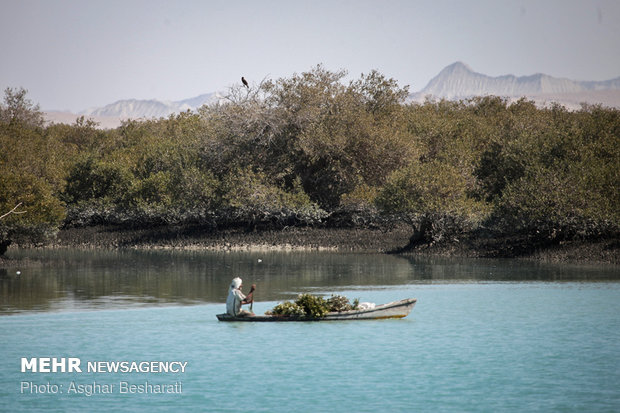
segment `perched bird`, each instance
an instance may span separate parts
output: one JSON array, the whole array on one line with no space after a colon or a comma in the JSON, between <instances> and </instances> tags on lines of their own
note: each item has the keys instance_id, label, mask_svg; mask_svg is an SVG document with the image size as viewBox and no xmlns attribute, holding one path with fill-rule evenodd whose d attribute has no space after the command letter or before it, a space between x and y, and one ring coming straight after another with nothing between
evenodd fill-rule
<instances>
[{"instance_id":1,"label":"perched bird","mask_svg":"<svg viewBox=\"0 0 620 413\"><path fill-rule=\"evenodd\" d=\"M243 77L242 76L241 80L244 86L246 86L249 90L249 86L247 80Z\"/></svg>"}]
</instances>

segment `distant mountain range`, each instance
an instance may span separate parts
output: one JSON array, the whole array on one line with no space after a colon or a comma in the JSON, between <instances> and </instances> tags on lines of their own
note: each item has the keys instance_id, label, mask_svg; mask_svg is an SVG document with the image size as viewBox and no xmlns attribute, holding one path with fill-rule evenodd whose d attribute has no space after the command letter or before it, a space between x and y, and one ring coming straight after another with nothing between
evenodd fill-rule
<instances>
[{"instance_id":1,"label":"distant mountain range","mask_svg":"<svg viewBox=\"0 0 620 413\"><path fill-rule=\"evenodd\" d=\"M554 77L540 73L528 76L517 77L513 75L508 75L493 77L478 73L462 62L456 62L446 67L428 83L424 89L409 96L414 101L424 101L427 97L451 100L469 98L476 96L494 95L508 98L533 97L544 95L555 95L616 90L620 90L620 77L605 81L578 81Z\"/></svg>"},{"instance_id":2,"label":"distant mountain range","mask_svg":"<svg viewBox=\"0 0 620 413\"><path fill-rule=\"evenodd\" d=\"M130 118L153 118L166 117L174 113L178 113L189 110L192 111L206 104L211 104L223 99L223 95L217 92L214 92L179 101L163 101L154 99L148 100L140 100L134 99L120 100L114 103L102 107L87 109L78 114L88 116L94 116Z\"/></svg>"},{"instance_id":3,"label":"distant mountain range","mask_svg":"<svg viewBox=\"0 0 620 413\"><path fill-rule=\"evenodd\" d=\"M620 108L620 77L604 81L579 81L554 77L540 73L528 76L505 75L493 77L478 73L462 62L455 62L445 68L421 90L410 95L408 101L423 102L427 99L441 99L456 100L470 98L476 96L495 95L514 100L525 97L542 106L555 102L572 110L580 108L581 103L600 104L606 106ZM72 123L76 117L82 115L99 122L101 127L114 128L120 124L121 119L158 118L188 110L193 111L206 104L216 103L225 98L221 92L213 92L178 101L146 100L131 99L121 100L102 107L87 109L77 114L50 111L45 113L48 121L57 122Z\"/></svg>"}]
</instances>

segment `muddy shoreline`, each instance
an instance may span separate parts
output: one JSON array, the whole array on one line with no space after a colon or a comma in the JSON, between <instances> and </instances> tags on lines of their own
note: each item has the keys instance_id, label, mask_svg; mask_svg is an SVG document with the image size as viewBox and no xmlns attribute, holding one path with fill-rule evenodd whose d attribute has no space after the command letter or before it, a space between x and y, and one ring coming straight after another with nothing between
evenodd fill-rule
<instances>
[{"instance_id":1,"label":"muddy shoreline","mask_svg":"<svg viewBox=\"0 0 620 413\"><path fill-rule=\"evenodd\" d=\"M548 262L554 262L620 265L620 239L613 239L563 242L554 245L536 246L525 240L489 239L476 239L440 245L408 246L412 228L406 225L397 226L388 229L291 227L278 230L260 230L248 231L244 228L217 230L201 227L177 227L167 226L138 229L128 229L123 227L101 226L62 229L53 243L43 248L114 249L118 248L229 251L329 251L367 253L396 253L408 255L481 258L522 258ZM0 257L0 267L3 261Z\"/></svg>"},{"instance_id":2,"label":"muddy shoreline","mask_svg":"<svg viewBox=\"0 0 620 413\"><path fill-rule=\"evenodd\" d=\"M393 228L389 230L346 228L342 229L330 228L290 227L278 230L255 230L251 231L241 228L233 228L218 230L200 227L179 227L167 226L139 229L130 229L100 226L96 227L70 228L60 231L56 240L50 247L105 248L172 249L195 249L225 251L258 250L328 250L346 252L386 253L406 245L411 234L409 227L405 226Z\"/></svg>"}]
</instances>

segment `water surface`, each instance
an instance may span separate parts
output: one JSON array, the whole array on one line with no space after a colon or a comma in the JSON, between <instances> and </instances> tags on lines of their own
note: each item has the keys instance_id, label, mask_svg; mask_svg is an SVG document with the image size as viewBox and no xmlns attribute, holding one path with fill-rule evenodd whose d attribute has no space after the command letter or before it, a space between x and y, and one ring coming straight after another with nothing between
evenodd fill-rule
<instances>
[{"instance_id":1,"label":"water surface","mask_svg":"<svg viewBox=\"0 0 620 413\"><path fill-rule=\"evenodd\" d=\"M543 264L524 260L479 260L405 257L381 254L344 254L329 252L270 252L266 253L226 252L109 250L97 251L65 250L23 250L10 252L9 256L16 259L14 264L0 270L0 315L23 312L121 308L176 304L225 303L229 281L236 276L243 277L247 290L252 283L257 283L256 301L282 300L293 297L300 292L325 289L336 290L340 289L411 284L499 281L543 281L556 282L579 281L595 282L620 280L620 269L616 266L572 265ZM19 259L25 260L29 264L21 268Z\"/></svg>"},{"instance_id":2,"label":"water surface","mask_svg":"<svg viewBox=\"0 0 620 413\"><path fill-rule=\"evenodd\" d=\"M278 412L355 411L368 412L401 411L514 411L611 412L620 410L620 292L617 267L543 265L520 261L406 259L392 256L321 253L221 254L180 252L135 252L21 251L39 264L20 269L8 268L1 275L3 315L0 319L0 411L171 411L237 411ZM259 313L303 290L326 295L337 293L381 303L414 296L420 301L406 319L317 323L219 323L214 316L223 310L227 284L235 274L259 285L259 301L253 309ZM20 358L49 356L111 361L180 360L188 362L186 373L21 373ZM120 394L118 390L110 394L66 394L70 383L117 384L121 382L182 383L182 394ZM21 382L63 385L64 393L34 394L20 391Z\"/></svg>"}]
</instances>

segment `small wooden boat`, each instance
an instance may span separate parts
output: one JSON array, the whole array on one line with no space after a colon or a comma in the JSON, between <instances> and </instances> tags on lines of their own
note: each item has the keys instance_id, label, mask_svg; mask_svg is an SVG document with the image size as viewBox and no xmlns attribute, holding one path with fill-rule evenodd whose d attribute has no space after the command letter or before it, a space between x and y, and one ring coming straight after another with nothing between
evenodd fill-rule
<instances>
[{"instance_id":1,"label":"small wooden boat","mask_svg":"<svg viewBox=\"0 0 620 413\"><path fill-rule=\"evenodd\" d=\"M376 306L370 309L344 311L342 312L331 312L322 317L289 316L271 315L232 316L226 313L217 315L218 321L263 322L310 321L360 320L382 319L393 318L402 318L407 316L411 311L418 300L414 298L411 298Z\"/></svg>"}]
</instances>

